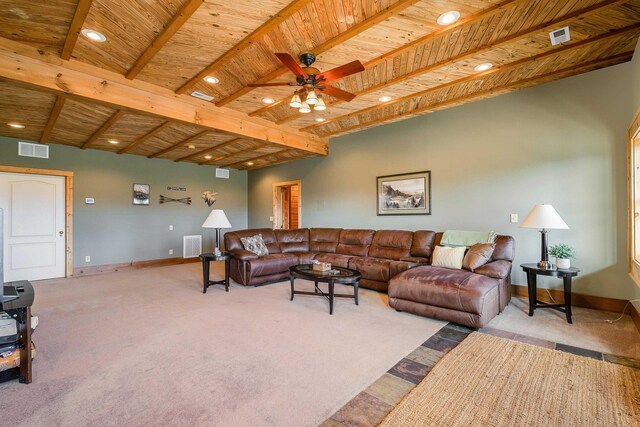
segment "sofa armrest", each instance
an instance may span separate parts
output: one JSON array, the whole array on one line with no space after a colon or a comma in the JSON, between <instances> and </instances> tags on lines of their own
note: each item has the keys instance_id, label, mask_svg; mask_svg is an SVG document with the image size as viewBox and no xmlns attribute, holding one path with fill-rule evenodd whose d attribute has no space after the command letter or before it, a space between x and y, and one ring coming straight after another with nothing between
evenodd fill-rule
<instances>
[{"instance_id":1,"label":"sofa armrest","mask_svg":"<svg viewBox=\"0 0 640 427\"><path fill-rule=\"evenodd\" d=\"M242 261L247 261L258 258L258 255L253 252L243 249L234 249L230 251L230 252L233 257Z\"/></svg>"},{"instance_id":2,"label":"sofa armrest","mask_svg":"<svg viewBox=\"0 0 640 427\"><path fill-rule=\"evenodd\" d=\"M428 258L420 257L403 257L398 260L400 261L414 263L419 263L423 264L428 263Z\"/></svg>"},{"instance_id":3,"label":"sofa armrest","mask_svg":"<svg viewBox=\"0 0 640 427\"><path fill-rule=\"evenodd\" d=\"M496 260L498 261L493 261L475 269L475 273L498 279L505 279L510 273L513 264L509 261L503 260Z\"/></svg>"}]
</instances>

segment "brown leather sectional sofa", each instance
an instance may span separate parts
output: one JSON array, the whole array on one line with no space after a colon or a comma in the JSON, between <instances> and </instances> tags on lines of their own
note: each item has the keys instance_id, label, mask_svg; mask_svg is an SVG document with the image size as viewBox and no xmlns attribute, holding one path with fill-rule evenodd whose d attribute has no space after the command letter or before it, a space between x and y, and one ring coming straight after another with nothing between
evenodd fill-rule
<instances>
[{"instance_id":1,"label":"brown leather sectional sofa","mask_svg":"<svg viewBox=\"0 0 640 427\"><path fill-rule=\"evenodd\" d=\"M265 228L227 232L224 237L225 247L232 255L230 276L233 280L244 285L257 285L285 280L289 277L288 267L299 264L310 263L313 259L357 270L362 273L361 286L383 292L388 292L390 305L400 311L405 311L433 318L452 321L473 327L481 327L503 310L510 300L510 274L514 251L514 242L511 236L498 236L491 261L473 272L429 266L432 251L443 235L432 231L366 230L330 228L317 228L289 230L274 230ZM244 249L240 238L261 234L270 253L261 257Z\"/></svg>"}]
</instances>

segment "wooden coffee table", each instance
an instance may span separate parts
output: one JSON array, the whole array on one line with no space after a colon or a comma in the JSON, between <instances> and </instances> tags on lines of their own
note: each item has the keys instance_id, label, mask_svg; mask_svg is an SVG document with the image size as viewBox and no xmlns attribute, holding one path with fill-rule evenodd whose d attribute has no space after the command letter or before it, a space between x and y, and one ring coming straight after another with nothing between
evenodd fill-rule
<instances>
[{"instance_id":1,"label":"wooden coffee table","mask_svg":"<svg viewBox=\"0 0 640 427\"><path fill-rule=\"evenodd\" d=\"M341 267L332 267L331 271L325 272L317 271L313 270L312 264L303 264L289 267L290 274L291 290L291 302L295 294L306 295L321 296L325 297L329 301L330 315L333 314L333 305L335 297L352 298L355 300L355 304L358 305L358 291L361 273L355 270ZM299 278L314 281L315 285L314 292L302 291L295 291L294 286L295 278ZM354 294L334 294L334 288L335 283L346 284L354 284ZM328 293L324 293L318 286L320 282L328 284Z\"/></svg>"}]
</instances>

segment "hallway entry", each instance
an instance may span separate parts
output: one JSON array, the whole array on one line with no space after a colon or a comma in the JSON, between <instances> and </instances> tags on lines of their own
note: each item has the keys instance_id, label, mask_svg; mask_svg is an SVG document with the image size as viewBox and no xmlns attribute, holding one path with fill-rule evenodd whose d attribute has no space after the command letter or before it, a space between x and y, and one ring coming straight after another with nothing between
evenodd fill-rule
<instances>
[{"instance_id":1,"label":"hallway entry","mask_svg":"<svg viewBox=\"0 0 640 427\"><path fill-rule=\"evenodd\" d=\"M273 184L273 218L272 223L274 229L296 229L301 227L301 180L294 181L282 182Z\"/></svg>"}]
</instances>

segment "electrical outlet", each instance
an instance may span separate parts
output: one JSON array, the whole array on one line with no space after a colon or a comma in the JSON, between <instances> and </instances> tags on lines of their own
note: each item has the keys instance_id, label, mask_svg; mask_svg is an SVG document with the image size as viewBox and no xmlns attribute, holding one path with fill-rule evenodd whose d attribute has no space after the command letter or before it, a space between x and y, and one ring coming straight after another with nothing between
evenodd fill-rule
<instances>
[{"instance_id":1,"label":"electrical outlet","mask_svg":"<svg viewBox=\"0 0 640 427\"><path fill-rule=\"evenodd\" d=\"M169 255L173 255L173 249L169 249Z\"/></svg>"},{"instance_id":2,"label":"electrical outlet","mask_svg":"<svg viewBox=\"0 0 640 427\"><path fill-rule=\"evenodd\" d=\"M516 213L510 215L510 222L513 223L518 223L518 214L514 214Z\"/></svg>"},{"instance_id":3,"label":"electrical outlet","mask_svg":"<svg viewBox=\"0 0 640 427\"><path fill-rule=\"evenodd\" d=\"M169 225L169 230L172 231L173 231L173 225Z\"/></svg>"},{"instance_id":4,"label":"electrical outlet","mask_svg":"<svg viewBox=\"0 0 640 427\"><path fill-rule=\"evenodd\" d=\"M85 256L85 262L89 262L91 261L91 257L89 256Z\"/></svg>"}]
</instances>

